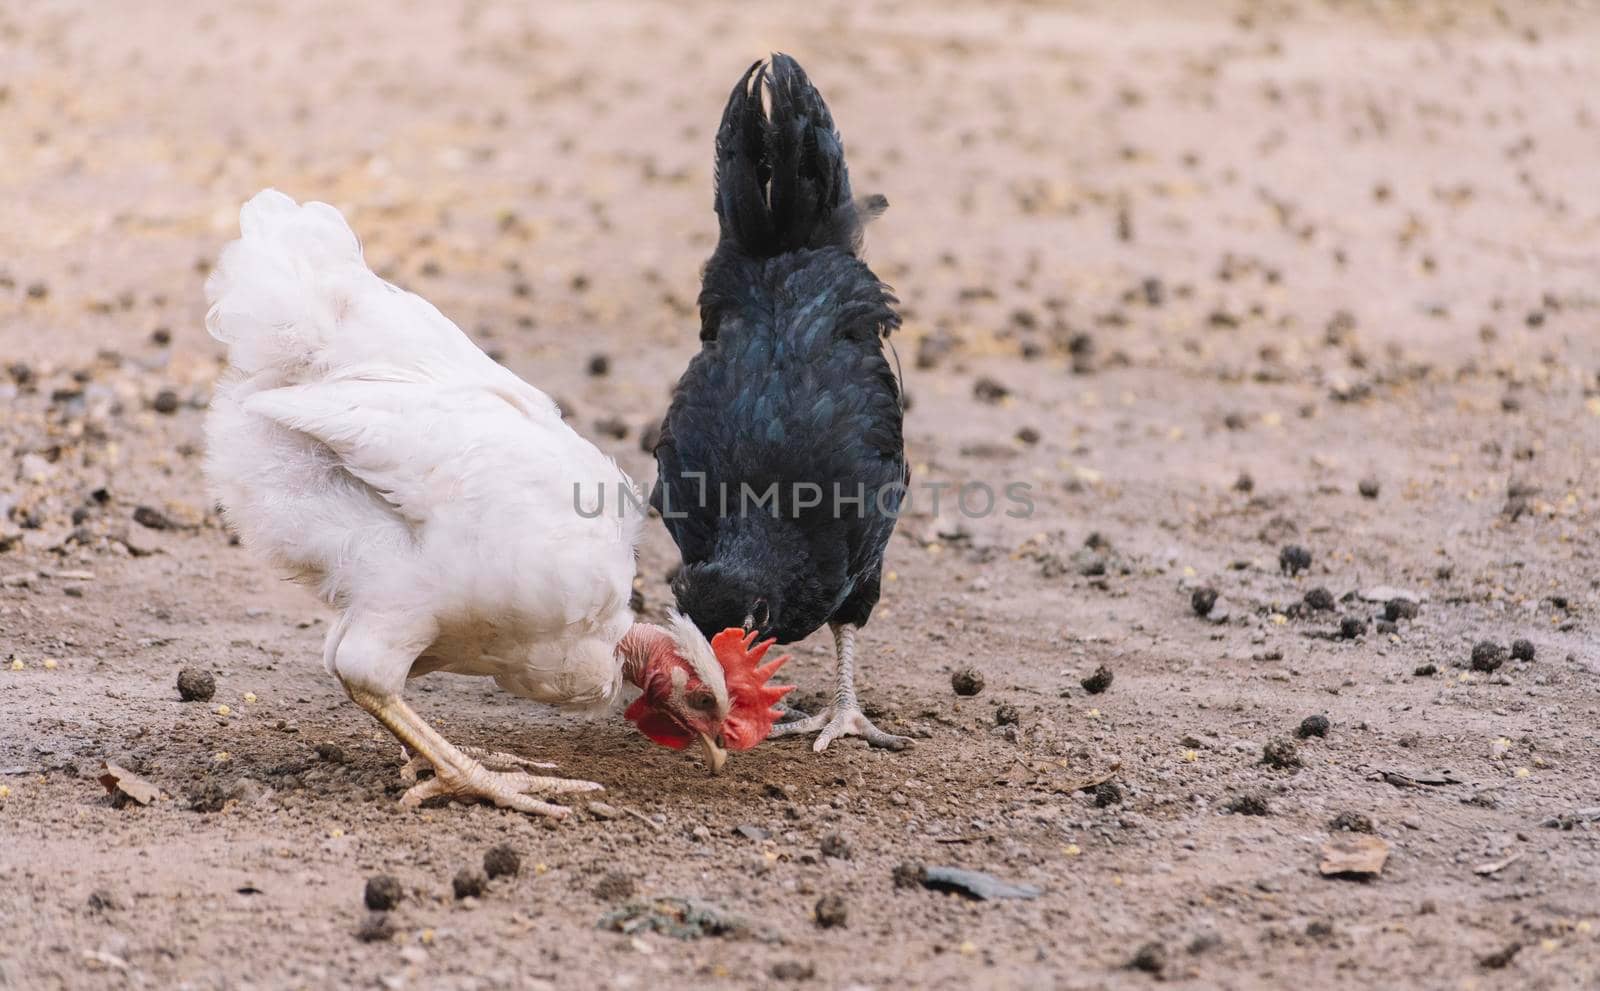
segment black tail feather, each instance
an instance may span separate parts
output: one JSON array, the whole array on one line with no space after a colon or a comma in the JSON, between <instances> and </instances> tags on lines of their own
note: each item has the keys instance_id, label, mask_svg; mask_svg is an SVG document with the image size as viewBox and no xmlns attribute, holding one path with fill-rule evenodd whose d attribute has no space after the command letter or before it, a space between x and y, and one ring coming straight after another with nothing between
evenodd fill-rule
<instances>
[{"instance_id":1,"label":"black tail feather","mask_svg":"<svg viewBox=\"0 0 1600 991\"><path fill-rule=\"evenodd\" d=\"M768 152L767 120L762 105L762 92L768 68L759 60L749 67L731 93L716 138L715 208L721 223L722 237L738 244L765 245L773 241L772 220L766 201L766 191L771 175L771 164Z\"/></svg>"},{"instance_id":2,"label":"black tail feather","mask_svg":"<svg viewBox=\"0 0 1600 991\"><path fill-rule=\"evenodd\" d=\"M888 205L880 195L858 206L852 199L843 145L827 106L800 66L789 56L774 53L768 66L758 62L747 70L730 96L716 139L716 207L724 240L749 257L770 257L797 250L836 247L855 253L859 250L863 225ZM763 111L762 89L770 94L770 111Z\"/></svg>"}]
</instances>

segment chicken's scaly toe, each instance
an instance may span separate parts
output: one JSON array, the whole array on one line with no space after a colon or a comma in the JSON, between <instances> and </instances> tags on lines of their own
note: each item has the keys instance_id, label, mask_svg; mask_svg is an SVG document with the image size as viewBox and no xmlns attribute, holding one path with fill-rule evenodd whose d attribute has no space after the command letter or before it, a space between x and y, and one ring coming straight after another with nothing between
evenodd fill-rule
<instances>
[{"instance_id":1,"label":"chicken's scaly toe","mask_svg":"<svg viewBox=\"0 0 1600 991\"><path fill-rule=\"evenodd\" d=\"M560 765L554 762L537 761L507 752L492 751L468 745L460 745L456 748L463 754L475 760L491 771L511 771L531 769L556 769ZM400 770L401 779L408 784L415 784L419 779L419 771L433 770L433 765L425 758L419 755L411 755L402 747L402 757L406 759Z\"/></svg>"},{"instance_id":2,"label":"chicken's scaly toe","mask_svg":"<svg viewBox=\"0 0 1600 991\"><path fill-rule=\"evenodd\" d=\"M536 794L556 794L604 790L602 785L588 781L491 770L478 764L462 774L441 773L410 788L401 799L403 805L414 808L432 797L445 796L461 802L485 801L526 813L561 818L569 814L569 808L530 797Z\"/></svg>"},{"instance_id":3,"label":"chicken's scaly toe","mask_svg":"<svg viewBox=\"0 0 1600 991\"><path fill-rule=\"evenodd\" d=\"M783 715L783 721L778 725L784 725L808 720L812 718L808 713L786 700L781 700L773 706Z\"/></svg>"},{"instance_id":4,"label":"chicken's scaly toe","mask_svg":"<svg viewBox=\"0 0 1600 991\"><path fill-rule=\"evenodd\" d=\"M513 753L489 750L472 746L458 745L457 749L492 771L512 771L532 769L555 769L560 766L556 762L536 761Z\"/></svg>"},{"instance_id":5,"label":"chicken's scaly toe","mask_svg":"<svg viewBox=\"0 0 1600 991\"><path fill-rule=\"evenodd\" d=\"M789 736L817 732L818 736L813 745L813 751L821 753L838 737L847 735L860 736L872 747L897 751L913 746L912 738L891 734L880 730L856 707L831 706L819 715L780 724L773 728L772 737Z\"/></svg>"}]
</instances>

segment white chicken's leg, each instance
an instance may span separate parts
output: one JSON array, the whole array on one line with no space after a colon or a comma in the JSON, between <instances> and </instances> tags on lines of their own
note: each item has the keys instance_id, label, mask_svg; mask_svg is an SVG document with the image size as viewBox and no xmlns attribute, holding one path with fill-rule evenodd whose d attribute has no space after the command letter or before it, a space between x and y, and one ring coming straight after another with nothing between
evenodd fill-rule
<instances>
[{"instance_id":1,"label":"white chicken's leg","mask_svg":"<svg viewBox=\"0 0 1600 991\"><path fill-rule=\"evenodd\" d=\"M878 729L861 711L854 687L856 626L849 624L831 624L838 661L838 681L834 703L818 715L779 724L773 728L771 736L779 737L820 731L813 745L814 752L823 752L835 738L845 735L856 735L865 738L872 747L901 751L912 744L911 738L887 733Z\"/></svg>"},{"instance_id":2,"label":"white chicken's leg","mask_svg":"<svg viewBox=\"0 0 1600 991\"><path fill-rule=\"evenodd\" d=\"M428 724L397 695L383 696L363 690L347 683L346 687L353 701L373 715L404 745L434 766L435 776L412 787L402 798L403 804L414 808L430 797L442 795L465 801L481 799L522 812L560 818L570 813L566 807L531 798L531 794L550 794L602 790L602 786L594 782L534 775L518 772L492 771L451 744Z\"/></svg>"}]
</instances>

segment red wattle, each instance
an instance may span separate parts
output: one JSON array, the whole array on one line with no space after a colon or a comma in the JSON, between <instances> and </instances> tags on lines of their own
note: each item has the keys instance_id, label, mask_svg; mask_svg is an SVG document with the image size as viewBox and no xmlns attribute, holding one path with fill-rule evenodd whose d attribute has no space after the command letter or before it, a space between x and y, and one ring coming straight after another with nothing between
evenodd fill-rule
<instances>
[{"instance_id":1,"label":"red wattle","mask_svg":"<svg viewBox=\"0 0 1600 991\"><path fill-rule=\"evenodd\" d=\"M631 703L625 712L625 717L635 723L641 733L654 742L662 746L676 750L685 749L695 738L669 717L653 708L643 696Z\"/></svg>"}]
</instances>

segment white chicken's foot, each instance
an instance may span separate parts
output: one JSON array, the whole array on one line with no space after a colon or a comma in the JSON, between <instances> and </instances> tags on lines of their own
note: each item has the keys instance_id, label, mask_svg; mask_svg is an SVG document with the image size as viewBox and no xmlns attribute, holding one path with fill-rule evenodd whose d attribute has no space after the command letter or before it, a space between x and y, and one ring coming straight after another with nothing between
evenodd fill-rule
<instances>
[{"instance_id":1,"label":"white chicken's foot","mask_svg":"<svg viewBox=\"0 0 1600 991\"><path fill-rule=\"evenodd\" d=\"M532 769L554 769L560 766L554 762L536 761L506 752L494 751L468 745L456 745L457 750L475 760L491 771L512 771ZM412 755L402 746L402 756L406 760L400 770L401 777L408 785L418 782L420 771L433 769L432 763L419 755Z\"/></svg>"},{"instance_id":2,"label":"white chicken's foot","mask_svg":"<svg viewBox=\"0 0 1600 991\"><path fill-rule=\"evenodd\" d=\"M528 813L561 818L569 814L569 808L532 798L536 794L554 794L603 790L601 784L582 780L533 775L520 772L499 772L490 770L472 761L472 766L462 771L441 772L437 769L434 777L413 786L401 798L402 805L414 808L431 798L445 796L460 801L486 800L500 806Z\"/></svg>"},{"instance_id":3,"label":"white chicken's foot","mask_svg":"<svg viewBox=\"0 0 1600 991\"><path fill-rule=\"evenodd\" d=\"M435 776L410 788L400 801L411 808L434 796L446 796L463 802L482 800L526 813L562 818L571 812L566 807L538 800L531 795L604 790L600 784L581 780L539 776L519 772L493 771L443 738L398 696L381 696L347 685L351 698L381 722L402 744L434 768ZM408 761L413 777L416 769Z\"/></svg>"},{"instance_id":4,"label":"white chicken's foot","mask_svg":"<svg viewBox=\"0 0 1600 991\"><path fill-rule=\"evenodd\" d=\"M861 711L854 687L855 649L856 627L850 624L832 624L838 660L838 684L834 703L819 714L782 723L773 727L772 738L817 732L812 749L820 754L839 736L852 735L863 737L872 747L899 751L912 745L912 739L879 730Z\"/></svg>"}]
</instances>

